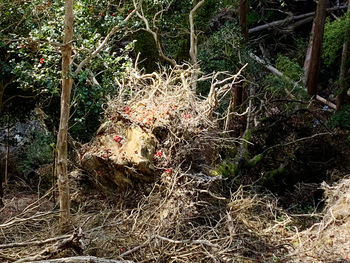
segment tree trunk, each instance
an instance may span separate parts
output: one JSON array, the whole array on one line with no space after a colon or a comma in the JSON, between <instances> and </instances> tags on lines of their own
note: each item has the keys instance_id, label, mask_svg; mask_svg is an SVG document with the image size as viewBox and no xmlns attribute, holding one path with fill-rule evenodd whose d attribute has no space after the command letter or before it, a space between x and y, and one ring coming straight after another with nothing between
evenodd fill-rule
<instances>
[{"instance_id":1,"label":"tree trunk","mask_svg":"<svg viewBox=\"0 0 350 263\"><path fill-rule=\"evenodd\" d=\"M318 78L320 67L320 59L321 51L323 36L325 20L326 16L326 12L328 5L328 0L319 0L318 3L316 13L314 20L312 34L311 49L309 49L307 54L304 66L305 70L305 81L309 96L313 96L317 95L317 86Z\"/></svg>"},{"instance_id":2,"label":"tree trunk","mask_svg":"<svg viewBox=\"0 0 350 263\"><path fill-rule=\"evenodd\" d=\"M245 42L248 40L248 35L247 18L247 14L249 10L248 7L248 0L240 0L239 3L239 23L241 30L241 32Z\"/></svg>"},{"instance_id":3,"label":"tree trunk","mask_svg":"<svg viewBox=\"0 0 350 263\"><path fill-rule=\"evenodd\" d=\"M192 90L195 94L197 85L198 78L199 68L197 56L197 37L195 32L194 23L194 15L197 10L204 4L205 0L200 0L190 12L189 14L190 32L190 48L189 53L192 63L194 67L194 72L192 78Z\"/></svg>"},{"instance_id":4,"label":"tree trunk","mask_svg":"<svg viewBox=\"0 0 350 263\"><path fill-rule=\"evenodd\" d=\"M350 103L350 97L348 92L350 87L349 84L349 78L348 74L350 69L346 62L348 58L348 54L350 50L349 48L350 36L350 24L346 24L346 30L345 35L347 36L343 45L341 61L339 79L339 84L340 92L336 100L337 106L337 110L341 109L342 106ZM350 12L350 0L348 2L348 12Z\"/></svg>"},{"instance_id":5,"label":"tree trunk","mask_svg":"<svg viewBox=\"0 0 350 263\"><path fill-rule=\"evenodd\" d=\"M0 113L2 112L3 104L3 97L5 89L5 85L0 81Z\"/></svg>"},{"instance_id":6,"label":"tree trunk","mask_svg":"<svg viewBox=\"0 0 350 263\"><path fill-rule=\"evenodd\" d=\"M71 61L72 51L73 29L74 14L73 11L73 0L65 0L65 11L64 34L62 53L62 81L61 104L61 108L59 130L57 140L57 148L58 152L57 157L57 169L60 210L60 222L63 227L67 226L70 220L70 203L68 179L67 168L67 140L68 126L70 107L70 97L73 81L71 74Z\"/></svg>"},{"instance_id":7,"label":"tree trunk","mask_svg":"<svg viewBox=\"0 0 350 263\"><path fill-rule=\"evenodd\" d=\"M245 44L248 40L248 31L247 22L248 4L248 0L240 0L239 3L239 23L244 42ZM234 87L234 97L233 106L234 110L238 111L239 110L239 106L241 106L244 101L244 99L246 96L244 89L244 84L242 83L236 83Z\"/></svg>"}]
</instances>

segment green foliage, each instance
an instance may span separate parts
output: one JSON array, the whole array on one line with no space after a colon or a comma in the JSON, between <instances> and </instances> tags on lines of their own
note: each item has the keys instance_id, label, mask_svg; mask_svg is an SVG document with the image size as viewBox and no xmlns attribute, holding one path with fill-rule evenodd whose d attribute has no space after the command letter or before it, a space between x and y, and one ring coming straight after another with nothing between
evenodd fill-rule
<instances>
[{"instance_id":1,"label":"green foliage","mask_svg":"<svg viewBox=\"0 0 350 263\"><path fill-rule=\"evenodd\" d=\"M293 85L300 82L304 73L302 67L298 63L296 58L291 59L283 55L279 54L276 62L276 68L283 73L285 77L282 77L271 74L267 76L264 82L264 85L268 91L269 90L274 93L281 95L285 95L287 91L292 94L299 98L303 98L307 97L307 91L300 86Z\"/></svg>"},{"instance_id":2,"label":"green foliage","mask_svg":"<svg viewBox=\"0 0 350 263\"><path fill-rule=\"evenodd\" d=\"M35 129L31 134L30 139L30 143L26 145L23 151L19 156L20 162L18 163L18 167L19 171L25 174L29 173L40 166L40 165L47 164L53 161L53 152L54 140L52 136L46 133L40 129Z\"/></svg>"},{"instance_id":3,"label":"green foliage","mask_svg":"<svg viewBox=\"0 0 350 263\"><path fill-rule=\"evenodd\" d=\"M1 28L0 35L0 75L5 79L12 79L16 87L29 92L45 100L45 106L48 97L60 97L61 71L61 59L60 44L63 34L64 6L62 1L35 1L5 1L0 7L1 16L0 21ZM123 31L113 36L102 51L77 75L73 75L74 80L71 124L74 125L70 131L73 137L84 140L92 134L98 125L99 117L102 110L101 105L106 102L107 95L113 96L117 91L116 78L122 78L126 69L132 64L129 54L133 48L134 43L118 45L118 41ZM74 24L74 65L78 64L96 48L102 38L114 27L118 25L123 26L122 21L131 8L127 3L118 9L108 1L77 0L74 4L75 19ZM92 75L100 85L93 84ZM58 105L46 105L56 107ZM85 124L88 128L84 129Z\"/></svg>"},{"instance_id":4,"label":"green foliage","mask_svg":"<svg viewBox=\"0 0 350 263\"><path fill-rule=\"evenodd\" d=\"M296 82L300 80L303 75L304 71L303 70L295 58L291 59L287 57L280 54L279 54L276 61L276 68L283 72L285 76L289 77L291 79Z\"/></svg>"},{"instance_id":5,"label":"green foliage","mask_svg":"<svg viewBox=\"0 0 350 263\"><path fill-rule=\"evenodd\" d=\"M346 105L341 108L341 109L337 111L331 116L330 123L332 127L338 127L342 129L350 130L350 105Z\"/></svg>"},{"instance_id":6,"label":"green foliage","mask_svg":"<svg viewBox=\"0 0 350 263\"><path fill-rule=\"evenodd\" d=\"M216 32L208 38L209 39L198 47L198 57L201 64L201 68L205 73L209 73L215 71L229 71L234 72L240 64L239 54L244 48L242 44L242 38L239 26L235 23L229 23L221 27L219 31Z\"/></svg>"},{"instance_id":7,"label":"green foliage","mask_svg":"<svg viewBox=\"0 0 350 263\"><path fill-rule=\"evenodd\" d=\"M350 24L350 12L348 12L342 17L334 21L327 20L325 26L323 44L323 50L322 57L325 64L329 66L332 65L339 54L340 51L344 42L349 40Z\"/></svg>"}]
</instances>

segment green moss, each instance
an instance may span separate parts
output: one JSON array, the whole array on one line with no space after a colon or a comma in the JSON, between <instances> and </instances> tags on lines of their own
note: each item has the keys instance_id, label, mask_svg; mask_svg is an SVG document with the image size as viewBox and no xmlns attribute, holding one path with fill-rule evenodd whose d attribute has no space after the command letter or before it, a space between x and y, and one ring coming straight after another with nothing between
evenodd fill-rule
<instances>
[{"instance_id":1,"label":"green moss","mask_svg":"<svg viewBox=\"0 0 350 263\"><path fill-rule=\"evenodd\" d=\"M325 26L323 44L323 48L322 57L325 64L329 66L332 65L340 52L344 41L349 40L350 36L349 37L350 27L350 12L347 12L347 14L341 18L334 21L327 20Z\"/></svg>"},{"instance_id":2,"label":"green moss","mask_svg":"<svg viewBox=\"0 0 350 263\"><path fill-rule=\"evenodd\" d=\"M270 171L266 172L264 178L262 180L262 184L264 185L271 184L275 182L276 182L277 177L278 177L285 174L287 171L284 166L281 166L276 169L274 169Z\"/></svg>"},{"instance_id":3,"label":"green moss","mask_svg":"<svg viewBox=\"0 0 350 263\"><path fill-rule=\"evenodd\" d=\"M139 61L140 61L139 66L145 69L146 73L150 73L155 71L159 68L158 67L157 63L161 60L160 59L156 46L155 42L151 34L145 31L138 31L140 32L136 32L133 36L133 40L136 40L134 50L136 57L140 52L140 56Z\"/></svg>"},{"instance_id":4,"label":"green moss","mask_svg":"<svg viewBox=\"0 0 350 263\"><path fill-rule=\"evenodd\" d=\"M225 161L225 162L217 166L212 172L213 176L214 174L215 176L220 175L225 178L230 178L230 177L238 175L239 171L239 170L238 166L233 162L235 161Z\"/></svg>"},{"instance_id":5,"label":"green moss","mask_svg":"<svg viewBox=\"0 0 350 263\"><path fill-rule=\"evenodd\" d=\"M255 156L248 161L247 160L246 167L247 167L251 168L256 166L263 158L263 154L259 154Z\"/></svg>"},{"instance_id":6,"label":"green moss","mask_svg":"<svg viewBox=\"0 0 350 263\"><path fill-rule=\"evenodd\" d=\"M330 125L333 127L337 127L343 129L350 130L350 105L345 105L339 110L334 113L331 117L330 121Z\"/></svg>"}]
</instances>

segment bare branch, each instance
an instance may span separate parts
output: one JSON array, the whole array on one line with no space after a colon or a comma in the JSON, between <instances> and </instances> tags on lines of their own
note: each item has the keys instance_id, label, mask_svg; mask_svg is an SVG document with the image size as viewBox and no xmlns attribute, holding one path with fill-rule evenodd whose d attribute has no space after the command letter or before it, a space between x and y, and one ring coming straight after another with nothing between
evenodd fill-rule
<instances>
[{"instance_id":1,"label":"bare branch","mask_svg":"<svg viewBox=\"0 0 350 263\"><path fill-rule=\"evenodd\" d=\"M17 247L34 246L38 246L49 243L53 242L70 237L70 235L64 235L62 236L51 238L44 240L40 240L25 242L19 242L15 243L3 244L0 245L0 249L14 248Z\"/></svg>"},{"instance_id":2,"label":"bare branch","mask_svg":"<svg viewBox=\"0 0 350 263\"><path fill-rule=\"evenodd\" d=\"M136 0L133 0L134 5L136 13L137 16L144 22L145 26L144 30L152 35L153 39L154 39L159 56L164 60L168 62L171 66L175 67L177 65L176 64L175 60L171 59L164 54L157 32L157 27L155 31L150 28L148 19L145 17L142 6L142 2L141 0L139 4L140 8L140 12L136 7L137 5L135 1ZM153 24L155 24L156 15L157 17L163 11L160 11L156 13L154 18L153 19Z\"/></svg>"},{"instance_id":3,"label":"bare branch","mask_svg":"<svg viewBox=\"0 0 350 263\"><path fill-rule=\"evenodd\" d=\"M112 29L98 47L85 58L78 66L74 73L77 74L81 71L84 66L103 49L111 37L116 33L119 28L120 30L120 24L119 24L112 28ZM135 6L135 9L125 18L121 24L124 24L128 22L131 18L137 11L138 6Z\"/></svg>"},{"instance_id":4,"label":"bare branch","mask_svg":"<svg viewBox=\"0 0 350 263\"><path fill-rule=\"evenodd\" d=\"M266 24L257 26L253 28L249 29L248 33L254 33L267 29L278 26L280 26L286 23L297 20L306 18L315 15L315 12L311 12L309 13L308 13L291 17L288 17L284 19L271 22L267 23ZM336 10L344 9L348 6L346 5L341 5L343 6L338 6L330 8L327 9L327 12L335 11Z\"/></svg>"},{"instance_id":5,"label":"bare branch","mask_svg":"<svg viewBox=\"0 0 350 263\"><path fill-rule=\"evenodd\" d=\"M191 58L193 64L197 64L197 39L194 28L194 24L193 17L196 11L204 4L205 0L200 0L196 5L190 12L189 14L190 30L190 49L189 54Z\"/></svg>"},{"instance_id":6,"label":"bare branch","mask_svg":"<svg viewBox=\"0 0 350 263\"><path fill-rule=\"evenodd\" d=\"M101 258L93 256L76 256L74 257L70 257L55 259L46 260L32 261L30 262L37 263L92 263L90 262L99 263L131 263L134 261L118 260Z\"/></svg>"}]
</instances>

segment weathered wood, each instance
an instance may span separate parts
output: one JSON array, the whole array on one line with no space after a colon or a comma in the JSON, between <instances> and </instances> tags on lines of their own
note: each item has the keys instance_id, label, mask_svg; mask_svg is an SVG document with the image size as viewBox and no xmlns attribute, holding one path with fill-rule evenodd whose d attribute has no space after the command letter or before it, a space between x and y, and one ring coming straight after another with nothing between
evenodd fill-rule
<instances>
[{"instance_id":1,"label":"weathered wood","mask_svg":"<svg viewBox=\"0 0 350 263\"><path fill-rule=\"evenodd\" d=\"M73 0L65 0L65 10L64 35L62 51L62 78L61 107L59 129L57 140L57 169L60 210L60 222L62 226L67 226L70 220L70 200L68 180L67 161L67 143L68 125L70 110L70 99L73 82L71 68L72 45L73 37L73 23L74 19Z\"/></svg>"},{"instance_id":2,"label":"weathered wood","mask_svg":"<svg viewBox=\"0 0 350 263\"><path fill-rule=\"evenodd\" d=\"M34 263L133 263L133 261L123 260L118 260L102 258L91 256L77 256L75 257L70 257L55 259L45 260L33 261L30 262Z\"/></svg>"},{"instance_id":3,"label":"weathered wood","mask_svg":"<svg viewBox=\"0 0 350 263\"><path fill-rule=\"evenodd\" d=\"M259 32L266 29L275 28L275 27L283 25L290 22L314 16L315 14L315 12L311 12L309 13L303 14L295 16L285 18L285 19L275 21L267 23L266 24L257 26L248 30L248 34L253 33ZM347 8L347 5L341 5L343 6L338 6L330 8L327 9L327 12L329 12Z\"/></svg>"}]
</instances>

